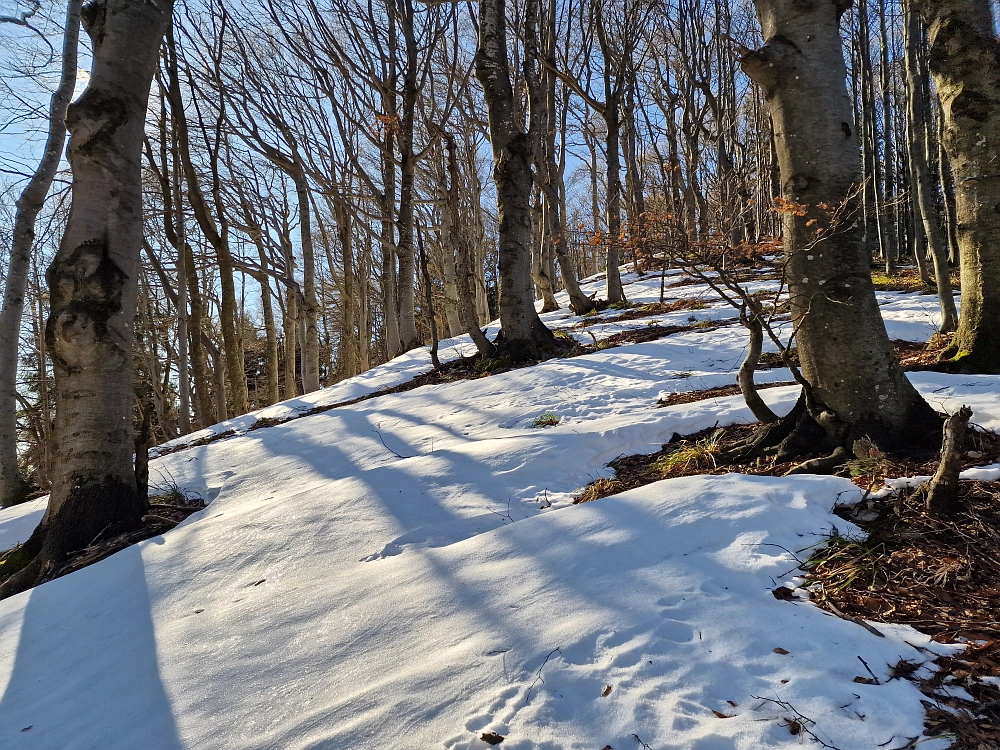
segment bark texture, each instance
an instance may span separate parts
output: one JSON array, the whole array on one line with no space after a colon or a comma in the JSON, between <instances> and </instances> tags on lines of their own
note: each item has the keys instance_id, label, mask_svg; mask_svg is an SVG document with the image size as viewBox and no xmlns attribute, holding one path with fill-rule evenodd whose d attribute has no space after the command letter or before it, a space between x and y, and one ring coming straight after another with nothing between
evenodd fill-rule
<instances>
[{"instance_id":1,"label":"bark texture","mask_svg":"<svg viewBox=\"0 0 1000 750\"><path fill-rule=\"evenodd\" d=\"M483 86L489 117L489 129L494 161L494 178L498 195L499 233L500 316L504 349L515 359L544 357L558 348L555 338L543 324L535 311L531 275L531 252L532 234L530 201L533 179L531 168L531 150L527 133L516 117L514 95L508 62L504 0L480 0L479 48L476 55L476 74Z\"/></svg>"},{"instance_id":2,"label":"bark texture","mask_svg":"<svg viewBox=\"0 0 1000 750\"><path fill-rule=\"evenodd\" d=\"M954 509L958 499L958 484L969 421L972 415L971 409L963 405L958 411L948 417L944 424L939 466L929 485L925 503L927 511L936 512L944 512Z\"/></svg>"},{"instance_id":3,"label":"bark texture","mask_svg":"<svg viewBox=\"0 0 1000 750\"><path fill-rule=\"evenodd\" d=\"M927 23L930 47L929 66L940 100L943 117L943 139L954 175L956 206L956 226L961 265L962 297L954 360L959 369L967 372L1000 373L1000 47L989 0L913 0Z\"/></svg>"},{"instance_id":4,"label":"bark texture","mask_svg":"<svg viewBox=\"0 0 1000 750\"><path fill-rule=\"evenodd\" d=\"M132 328L135 312L142 238L141 162L145 116L150 84L157 64L159 45L172 17L170 0L106 0L88 4L83 11L84 24L93 42L93 69L86 92L68 109L67 124L71 135L68 156L73 173L73 199L65 234L47 274L51 307L45 335L54 363L56 398L55 448L49 504L43 521L24 547L39 551L24 569L0 586L0 597L10 596L41 581L71 551L82 549L101 537L119 534L139 525L147 500L138 494L133 462L132 407Z\"/></svg>"},{"instance_id":5,"label":"bark texture","mask_svg":"<svg viewBox=\"0 0 1000 750\"><path fill-rule=\"evenodd\" d=\"M837 0L755 0L765 42L763 48L746 54L740 62L744 70L762 89L771 111L782 186L786 274L803 375L809 384L807 403L811 416L837 435L836 442L852 445L852 440L867 436L884 448L893 448L937 433L939 423L935 413L905 378L894 355L876 301L855 204L861 172L860 153L845 81L846 74L838 22L850 3Z\"/></svg>"}]
</instances>

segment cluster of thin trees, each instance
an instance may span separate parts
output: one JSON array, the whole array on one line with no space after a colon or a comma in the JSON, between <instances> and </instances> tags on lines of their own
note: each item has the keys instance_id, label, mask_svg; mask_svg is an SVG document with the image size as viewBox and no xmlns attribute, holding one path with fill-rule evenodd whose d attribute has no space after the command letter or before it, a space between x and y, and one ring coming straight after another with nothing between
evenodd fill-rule
<instances>
[{"instance_id":1,"label":"cluster of thin trees","mask_svg":"<svg viewBox=\"0 0 1000 750\"><path fill-rule=\"evenodd\" d=\"M860 436L890 448L938 430L937 417L899 371L875 302L870 269L911 262L940 295L943 331L956 330L951 365L979 371L1000 371L1000 256L998 252L998 47L989 0L755 0L479 0L478 4L408 0L239 1L68 0L60 55L53 46L48 74L60 80L42 124L49 133L38 170L5 191L18 199L3 234L10 251L0 323L0 501L15 502L34 484L51 488L49 513L24 550L24 569L0 588L8 594L40 579L60 554L138 523L144 503L133 473L133 420L147 414L155 440L165 440L353 375L427 342L433 331L470 334L481 355L518 360L552 357L562 346L536 314L535 299L551 310L563 288L575 313L627 302L620 267L648 270L668 258L664 237L719 241L743 250L782 238L804 388L799 407L753 447L762 450L809 441L843 453ZM1 20L31 44L47 7L29 0L22 13ZM87 88L72 105L81 21L89 39L81 57L92 64ZM578 279L600 271L607 277L601 300L582 293ZM951 267L962 267L962 314L959 320L949 285ZM68 128L69 189L58 174ZM489 341L481 327L498 316L501 336Z\"/></svg>"}]
</instances>

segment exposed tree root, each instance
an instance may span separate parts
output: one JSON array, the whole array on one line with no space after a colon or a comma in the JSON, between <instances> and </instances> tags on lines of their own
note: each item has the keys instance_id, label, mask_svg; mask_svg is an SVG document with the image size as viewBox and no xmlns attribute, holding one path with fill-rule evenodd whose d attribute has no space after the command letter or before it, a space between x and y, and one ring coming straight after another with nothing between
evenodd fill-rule
<instances>
[{"instance_id":1,"label":"exposed tree root","mask_svg":"<svg viewBox=\"0 0 1000 750\"><path fill-rule=\"evenodd\" d=\"M0 554L0 599L9 597L99 561L133 544L159 535L171 529L190 515L205 507L205 502L174 498L168 501L148 504L148 510L135 527L118 533L112 533L112 527L108 526L108 531L84 543L60 549L71 543L71 539L48 524L40 524L26 542Z\"/></svg>"}]
</instances>

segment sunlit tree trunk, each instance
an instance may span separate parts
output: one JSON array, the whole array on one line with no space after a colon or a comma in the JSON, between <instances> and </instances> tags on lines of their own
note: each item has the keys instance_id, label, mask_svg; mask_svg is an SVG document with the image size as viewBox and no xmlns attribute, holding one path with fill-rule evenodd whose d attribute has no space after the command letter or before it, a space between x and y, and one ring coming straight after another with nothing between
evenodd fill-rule
<instances>
[{"instance_id":1,"label":"sunlit tree trunk","mask_svg":"<svg viewBox=\"0 0 1000 750\"><path fill-rule=\"evenodd\" d=\"M0 318L0 507L6 507L24 498L30 488L20 474L17 457L16 397L20 336L26 286L31 264L31 255L35 234L35 221L44 204L61 158L66 132L66 113L76 84L79 30L82 0L68 0L59 85L50 100L47 138L40 163L17 201L14 228Z\"/></svg>"},{"instance_id":2,"label":"sunlit tree trunk","mask_svg":"<svg viewBox=\"0 0 1000 750\"><path fill-rule=\"evenodd\" d=\"M67 111L67 125L71 135L68 156L73 173L73 200L64 236L47 274L50 291L50 310L45 335L53 359L56 395L55 458L52 463L52 487L45 517L21 550L34 556L21 571L0 586L0 597L13 595L45 579L68 553L138 526L148 500L139 496L133 459L132 408L132 337L143 236L141 167L146 108L160 43L172 17L170 0L108 0L90 3L82 16L93 45L93 68L86 91Z\"/></svg>"},{"instance_id":3,"label":"sunlit tree trunk","mask_svg":"<svg viewBox=\"0 0 1000 750\"><path fill-rule=\"evenodd\" d=\"M867 436L883 447L894 447L938 434L940 427L935 413L905 378L893 353L872 287L868 257L856 217L861 165L842 53L839 21L848 4L832 0L754 0L764 36L764 47L741 58L742 68L763 91L771 111L785 203L784 243L787 260L786 274L802 372L810 385L813 417L824 422L849 450L852 441Z\"/></svg>"}]
</instances>

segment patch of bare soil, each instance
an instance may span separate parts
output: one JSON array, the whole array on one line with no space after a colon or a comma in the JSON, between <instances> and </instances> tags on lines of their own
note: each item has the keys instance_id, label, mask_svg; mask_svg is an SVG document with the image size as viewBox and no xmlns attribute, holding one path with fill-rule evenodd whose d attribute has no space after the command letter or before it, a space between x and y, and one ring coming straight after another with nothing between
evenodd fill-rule
<instances>
[{"instance_id":1,"label":"patch of bare soil","mask_svg":"<svg viewBox=\"0 0 1000 750\"><path fill-rule=\"evenodd\" d=\"M924 508L924 492L920 491L868 503L862 513L854 512L845 515L869 534L863 541L835 537L811 556L805 565L816 602L838 614L876 622L907 624L943 643L963 642L968 647L954 657L927 656L938 668L932 675L914 679L919 664L902 661L894 667L894 675L912 678L928 698L926 725L928 735L953 734L958 749L1000 748L1000 686L982 678L1000 678L1000 483L961 481L961 510L950 515L928 514ZM971 700L953 689L964 688Z\"/></svg>"},{"instance_id":2,"label":"patch of bare soil","mask_svg":"<svg viewBox=\"0 0 1000 750\"><path fill-rule=\"evenodd\" d=\"M167 495L151 498L146 514L137 529L111 538L95 540L85 548L71 553L57 566L48 571L39 583L63 576L97 562L136 543L158 536L172 529L192 514L205 508L207 504L200 498L187 498L179 492L173 492ZM3 573L3 563L9 559L16 560L18 552L22 550L21 544L0 554L0 584L10 576Z\"/></svg>"},{"instance_id":3,"label":"patch of bare soil","mask_svg":"<svg viewBox=\"0 0 1000 750\"><path fill-rule=\"evenodd\" d=\"M671 393L666 398L662 398L657 401L656 407L665 407L695 402L703 400L740 395L741 391L737 385L733 385L695 391ZM795 381L782 381L780 382L756 384L757 390L795 385Z\"/></svg>"},{"instance_id":4,"label":"patch of bare soil","mask_svg":"<svg viewBox=\"0 0 1000 750\"><path fill-rule=\"evenodd\" d=\"M936 286L932 284L925 284L921 278L916 268L903 268L898 270L891 276L879 271L874 271L872 275L873 284L876 290L883 291L916 292L928 294L936 293ZM956 291L960 289L960 276L957 270L952 270L951 275L951 284Z\"/></svg>"},{"instance_id":5,"label":"patch of bare soil","mask_svg":"<svg viewBox=\"0 0 1000 750\"><path fill-rule=\"evenodd\" d=\"M954 334L946 334L936 333L923 345L917 343L894 340L893 343L903 371L919 371L938 370L947 371L947 366L943 367L940 360L942 353L950 346Z\"/></svg>"}]
</instances>

